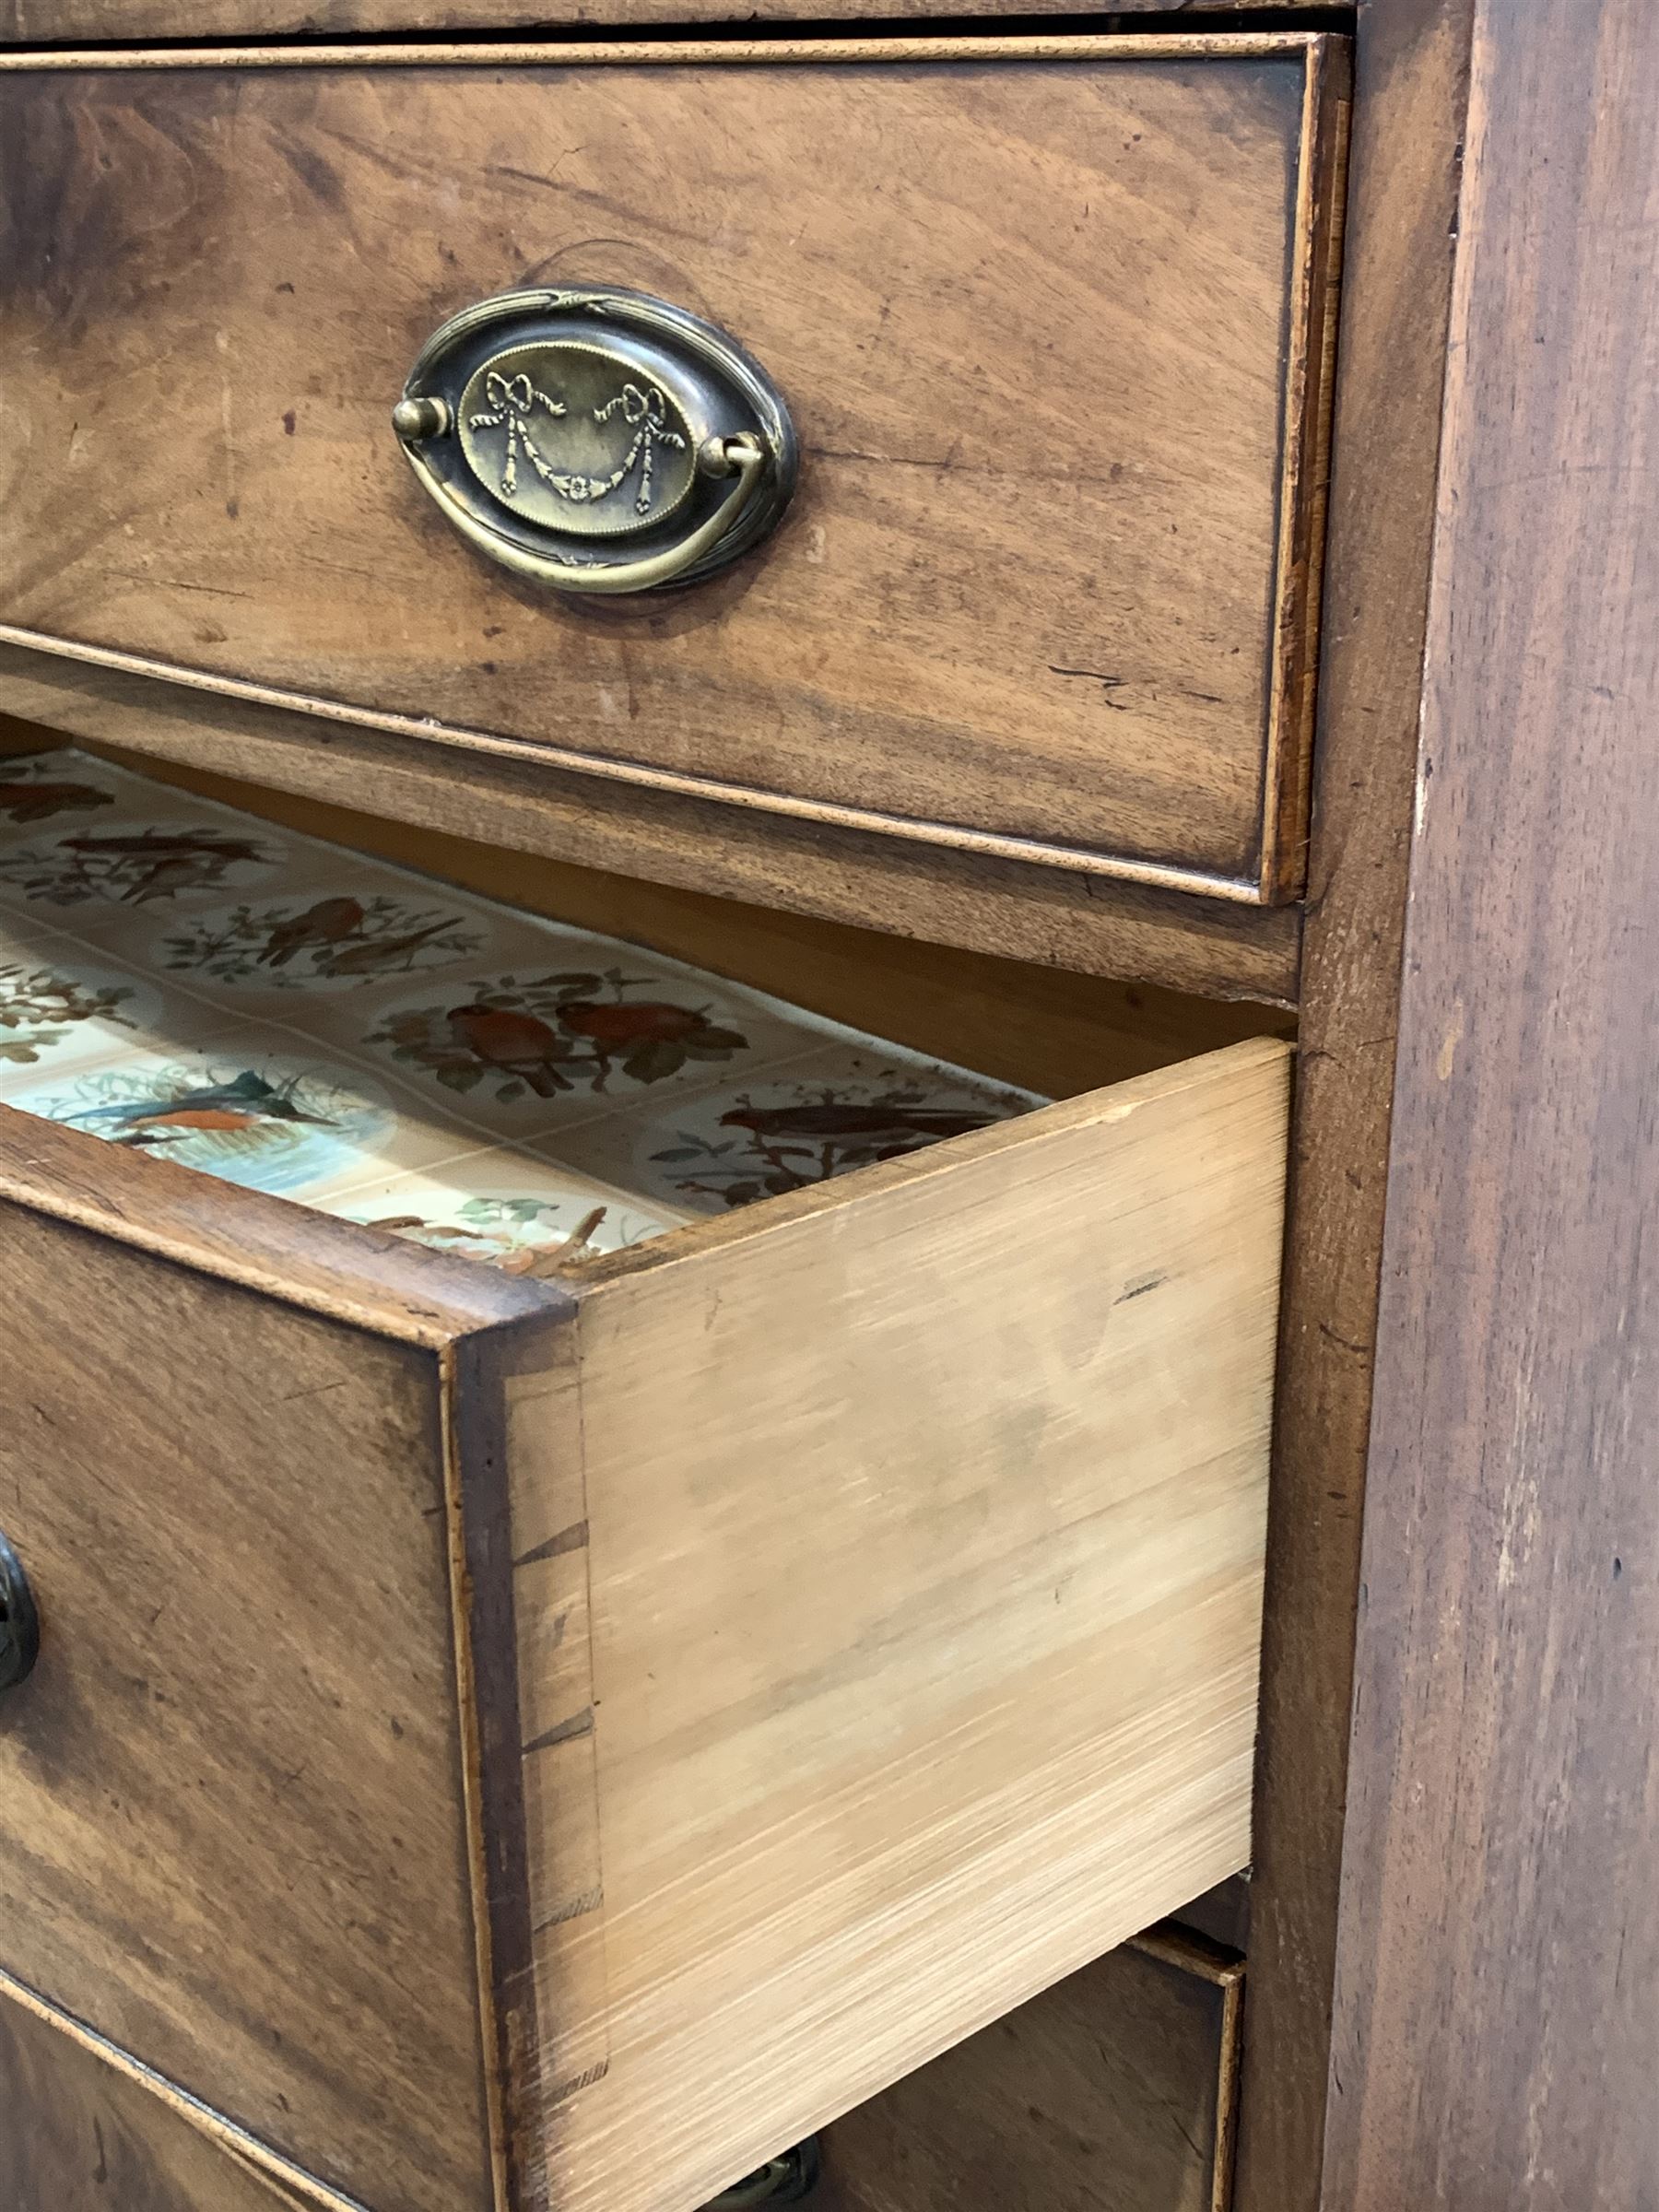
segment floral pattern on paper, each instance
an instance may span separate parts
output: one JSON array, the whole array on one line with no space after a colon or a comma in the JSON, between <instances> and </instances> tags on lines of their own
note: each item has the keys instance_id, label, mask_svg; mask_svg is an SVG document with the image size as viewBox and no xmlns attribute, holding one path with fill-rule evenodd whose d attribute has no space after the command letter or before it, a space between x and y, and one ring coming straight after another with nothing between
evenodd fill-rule
<instances>
[{"instance_id":1,"label":"floral pattern on paper","mask_svg":"<svg viewBox=\"0 0 1659 2212\"><path fill-rule=\"evenodd\" d=\"M30 1065L88 1023L118 1026L138 1035L137 1025L124 1008L135 995L135 985L95 984L77 979L64 967L0 963L0 1063Z\"/></svg>"},{"instance_id":2,"label":"floral pattern on paper","mask_svg":"<svg viewBox=\"0 0 1659 2212\"><path fill-rule=\"evenodd\" d=\"M392 1214L368 1218L365 1225L406 1236L434 1249L482 1261L510 1274L533 1277L629 1239L603 1235L612 1208L595 1205L580 1220L567 1226L561 1218L569 1209L539 1198L475 1196L458 1201L449 1211L433 1214Z\"/></svg>"}]
</instances>

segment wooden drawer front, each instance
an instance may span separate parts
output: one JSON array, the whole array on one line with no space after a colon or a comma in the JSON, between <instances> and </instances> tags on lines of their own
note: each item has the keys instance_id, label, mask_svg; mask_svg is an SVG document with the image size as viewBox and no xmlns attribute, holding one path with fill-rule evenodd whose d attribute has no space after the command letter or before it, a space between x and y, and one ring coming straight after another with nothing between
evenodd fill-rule
<instances>
[{"instance_id":1,"label":"wooden drawer front","mask_svg":"<svg viewBox=\"0 0 1659 2212\"><path fill-rule=\"evenodd\" d=\"M0 1702L0 1970L223 2115L277 2175L300 2167L373 2212L688 2212L720 2186L1246 1861L1287 1094L1285 1047L1257 1040L606 1257L560 1281L519 1282L4 1109L4 1525L35 1583L44 1635L36 1673Z\"/></svg>"},{"instance_id":2,"label":"wooden drawer front","mask_svg":"<svg viewBox=\"0 0 1659 2212\"><path fill-rule=\"evenodd\" d=\"M0 1994L0 2199L10 2212L315 2212L301 2197L281 2195L256 2166L243 2161L230 2137L216 2136L190 2112L109 2059L95 2039L84 2038L8 1994Z\"/></svg>"},{"instance_id":3,"label":"wooden drawer front","mask_svg":"<svg viewBox=\"0 0 1659 2212\"><path fill-rule=\"evenodd\" d=\"M1321 490L1321 383L1339 124L1340 41L1292 35L564 50L559 66L471 48L449 65L336 50L264 67L202 53L179 65L20 65L0 79L7 354L0 612L11 641L116 656L384 725L422 747L514 748L552 774L597 774L607 806L644 806L663 790L905 841L1261 902L1289 894L1300 863ZM618 283L676 301L735 332L781 383L805 446L801 487L779 533L731 571L679 594L603 604L561 600L481 560L423 497L401 458L388 413L427 335L463 305L521 284Z\"/></svg>"},{"instance_id":4,"label":"wooden drawer front","mask_svg":"<svg viewBox=\"0 0 1659 2212\"><path fill-rule=\"evenodd\" d=\"M488 2202L489 2162L444 1517L443 1423L437 1349L318 1310L349 1296L349 1272L329 1265L309 1310L291 1301L299 1248L274 1255L272 1289L218 1274L194 1224L218 1212L228 1193L186 1171L129 1176L135 1211L124 1233L107 1233L103 1177L123 1161L97 1139L41 1150L64 1133L4 1108L11 1165L50 1185L44 1205L6 1205L0 1225L7 1355L0 1394L4 1528L25 1561L41 1614L41 1655L34 1675L0 1702L0 1970L230 2118L274 2154L342 2186L377 2175L376 2212L466 2212ZM175 1233L152 1183L181 1208ZM477 1288L488 1300L504 1289L480 1269Z\"/></svg>"}]
</instances>

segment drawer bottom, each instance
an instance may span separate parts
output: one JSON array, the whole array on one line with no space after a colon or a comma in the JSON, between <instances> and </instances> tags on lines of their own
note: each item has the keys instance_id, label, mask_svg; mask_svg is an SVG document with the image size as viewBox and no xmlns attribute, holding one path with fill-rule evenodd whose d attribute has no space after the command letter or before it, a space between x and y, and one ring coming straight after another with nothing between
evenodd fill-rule
<instances>
[{"instance_id":1,"label":"drawer bottom","mask_svg":"<svg viewBox=\"0 0 1659 2212\"><path fill-rule=\"evenodd\" d=\"M994 1083L634 944L526 914L66 749L29 758L0 777L0 1100L160 1158L524 1277L551 1275L576 1263L987 1126L1045 1102L1032 1090Z\"/></svg>"}]
</instances>

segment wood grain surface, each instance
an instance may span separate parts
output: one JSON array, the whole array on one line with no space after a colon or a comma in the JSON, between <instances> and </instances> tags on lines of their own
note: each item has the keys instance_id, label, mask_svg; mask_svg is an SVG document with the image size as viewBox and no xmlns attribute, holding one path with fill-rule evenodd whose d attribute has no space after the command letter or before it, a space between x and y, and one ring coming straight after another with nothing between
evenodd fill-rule
<instances>
[{"instance_id":1,"label":"wood grain surface","mask_svg":"<svg viewBox=\"0 0 1659 2212\"><path fill-rule=\"evenodd\" d=\"M1659 15L1642 0L1479 0L1410 899L1366 1538L1324 2204L1334 2212L1654 2206L1659 2198L1653 2059L1659 2049L1659 1909L1653 1875L1659 1782L1659 1507L1652 1442L1659 1419L1659 1155L1653 1067L1659 1024L1659 815L1653 781L1659 709Z\"/></svg>"},{"instance_id":2,"label":"wood grain surface","mask_svg":"<svg viewBox=\"0 0 1659 2212\"><path fill-rule=\"evenodd\" d=\"M447 32L532 31L551 25L590 26L600 29L721 20L739 15L732 0L0 0L0 45L198 38L235 39L300 33L316 35L400 32L431 36ZM777 21L872 18L918 20L959 14L956 0L771 0L766 16ZM1276 19L1285 13L1280 0L1182 0L1182 14L1201 18L1208 13ZM1169 13L1169 0L1114 0L1112 14L1126 18ZM1059 0L1022 0L1021 16L1074 12Z\"/></svg>"},{"instance_id":3,"label":"wood grain surface","mask_svg":"<svg viewBox=\"0 0 1659 2212\"><path fill-rule=\"evenodd\" d=\"M528 1830L563 1836L569 1876L541 1891L536 1914L559 1938L539 1959L568 2055L547 2075L547 2201L563 2212L648 2212L693 2203L1230 1872L1246 1857L1287 1103L1287 1049L1260 1040L595 1264L579 1286L573 1361L523 1405L512 1490L522 1615L555 1611L571 1623L555 1641L523 1636ZM595 1856L572 1820L597 1789ZM569 2033L603 1992L604 2032ZM591 1621L591 1661L573 1651L582 1607Z\"/></svg>"},{"instance_id":4,"label":"wood grain surface","mask_svg":"<svg viewBox=\"0 0 1659 2212\"><path fill-rule=\"evenodd\" d=\"M1171 1927L1119 1947L835 2124L823 2139L825 2171L816 2212L1228 2212L1228 2124L1236 2072L1244 1969L1238 1956Z\"/></svg>"},{"instance_id":5,"label":"wood grain surface","mask_svg":"<svg viewBox=\"0 0 1659 2212\"><path fill-rule=\"evenodd\" d=\"M1306 913L1286 1280L1270 1518L1237 2212L1312 2212L1318 2199L1327 2091L1352 1667L1404 917L1468 53L1468 0L1365 0L1359 24L1314 808Z\"/></svg>"},{"instance_id":6,"label":"wood grain surface","mask_svg":"<svg viewBox=\"0 0 1659 2212\"><path fill-rule=\"evenodd\" d=\"M550 773L526 747L470 753L460 773L447 746L337 724L0 644L0 701L17 716L83 741L128 747L152 764L173 763L360 812L369 795L382 818L523 855L525 867L548 859L610 874L623 897L626 879L764 904L782 915L819 916L862 928L1047 967L1152 982L1180 992L1289 1006L1297 991L1300 912L1213 901L1053 870L645 793L620 812L597 780Z\"/></svg>"},{"instance_id":7,"label":"wood grain surface","mask_svg":"<svg viewBox=\"0 0 1659 2212\"><path fill-rule=\"evenodd\" d=\"M0 1384L0 1477L5 1526L30 1577L42 1618L42 1657L0 1715L0 1967L289 2160L379 2212L483 2212L493 2204L494 2052L481 2053L478 1968L493 1971L486 1924L475 1917L469 1716L457 1709L457 1630L452 1612L446 1402L440 1353L462 1329L548 1303L473 1268L412 1266L410 1250L6 1110L0 1181L8 1355Z\"/></svg>"},{"instance_id":8,"label":"wood grain surface","mask_svg":"<svg viewBox=\"0 0 1659 2212\"><path fill-rule=\"evenodd\" d=\"M10 2212L322 2212L318 2200L257 2169L160 2098L149 2086L123 2073L90 2048L10 1997L0 1995L0 2199Z\"/></svg>"},{"instance_id":9,"label":"wood grain surface","mask_svg":"<svg viewBox=\"0 0 1659 2212\"><path fill-rule=\"evenodd\" d=\"M8 635L123 653L288 703L313 700L415 735L517 736L628 793L661 789L763 813L1244 900L1283 896L1299 866L1322 468L1323 324L1339 149L1340 41L1251 39L643 49L512 68L457 48L451 65L165 65L0 76L0 267L14 355L0 573ZM687 304L740 335L790 395L805 442L803 486L780 532L753 560L685 595L596 607L540 592L473 556L412 482L386 415L428 331L461 305L521 282L623 282Z\"/></svg>"}]
</instances>

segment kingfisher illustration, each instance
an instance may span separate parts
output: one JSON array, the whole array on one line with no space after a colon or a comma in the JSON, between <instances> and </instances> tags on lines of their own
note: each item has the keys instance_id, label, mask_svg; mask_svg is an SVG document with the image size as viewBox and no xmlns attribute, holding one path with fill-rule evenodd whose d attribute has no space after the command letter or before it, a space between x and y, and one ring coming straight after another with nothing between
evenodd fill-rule
<instances>
[{"instance_id":1,"label":"kingfisher illustration","mask_svg":"<svg viewBox=\"0 0 1659 2212\"><path fill-rule=\"evenodd\" d=\"M110 1124L110 1140L127 1147L150 1147L179 1142L202 1133L238 1134L273 1124L339 1126L331 1117L304 1110L293 1098L301 1079L298 1075L277 1086L250 1068L227 1081L171 1092L163 1090L130 1100L87 1108L64 1117L68 1122Z\"/></svg>"}]
</instances>

